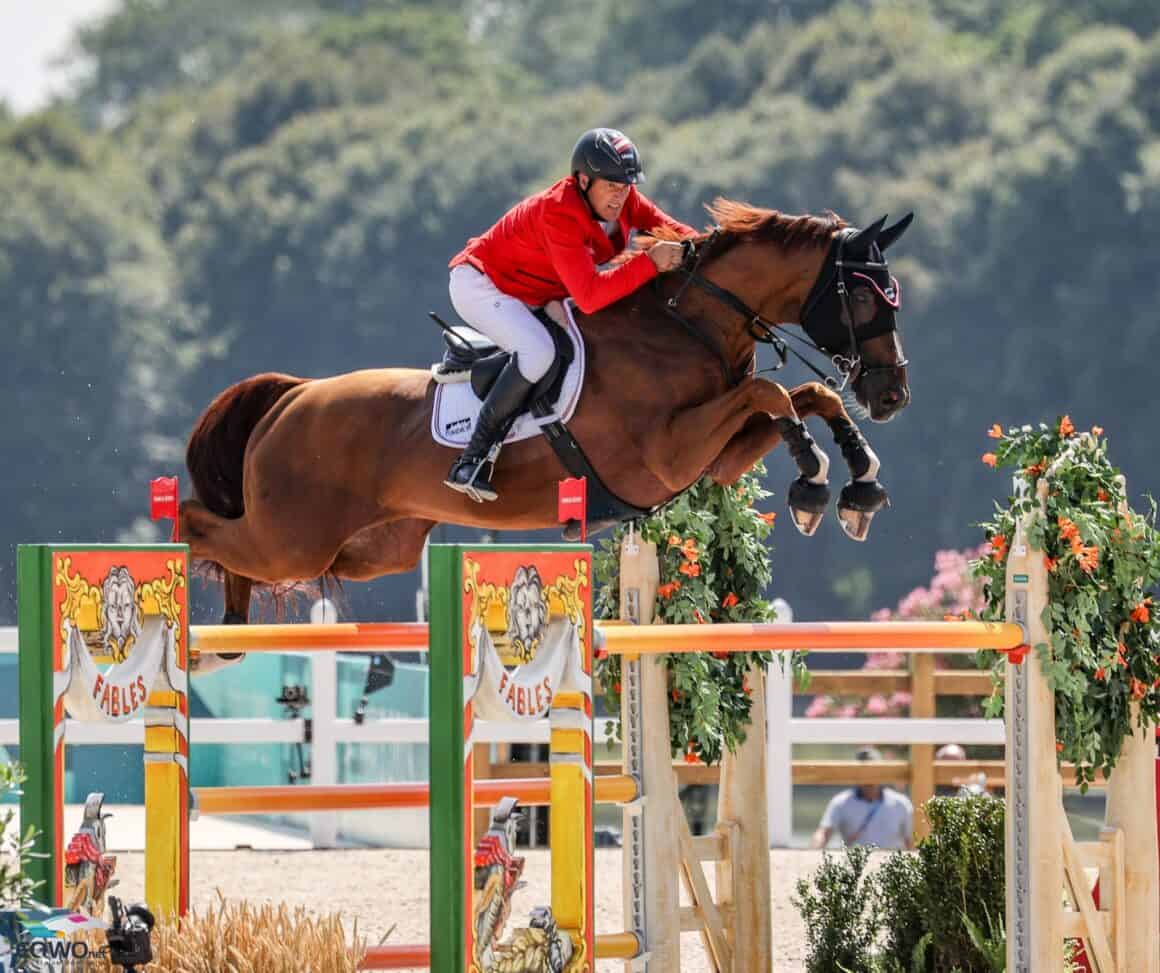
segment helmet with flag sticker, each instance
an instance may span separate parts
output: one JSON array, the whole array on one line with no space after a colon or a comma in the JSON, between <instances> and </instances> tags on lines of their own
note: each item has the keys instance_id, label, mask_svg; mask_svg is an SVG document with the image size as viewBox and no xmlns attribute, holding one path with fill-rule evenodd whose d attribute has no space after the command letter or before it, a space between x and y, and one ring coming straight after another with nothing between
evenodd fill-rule
<instances>
[{"instance_id":1,"label":"helmet with flag sticker","mask_svg":"<svg viewBox=\"0 0 1160 973\"><path fill-rule=\"evenodd\" d=\"M620 131L603 127L589 130L580 137L573 151L571 166L572 175L582 173L592 178L598 178L622 184L638 184L646 181L638 150L632 141Z\"/></svg>"}]
</instances>

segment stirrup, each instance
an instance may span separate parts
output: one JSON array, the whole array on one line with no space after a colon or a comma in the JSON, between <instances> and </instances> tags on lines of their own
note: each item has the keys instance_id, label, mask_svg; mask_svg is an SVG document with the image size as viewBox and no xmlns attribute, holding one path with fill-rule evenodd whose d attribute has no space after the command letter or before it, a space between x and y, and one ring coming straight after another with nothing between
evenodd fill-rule
<instances>
[{"instance_id":1,"label":"stirrup","mask_svg":"<svg viewBox=\"0 0 1160 973\"><path fill-rule=\"evenodd\" d=\"M466 483L461 483L454 480L449 476L444 480L444 484L452 489L465 494L477 503L490 502L498 499L498 494L487 480L488 485L482 490L475 484L485 466L490 463L492 476L494 474L495 466L501 447L501 443L495 443L488 452L476 465L470 477Z\"/></svg>"}]
</instances>

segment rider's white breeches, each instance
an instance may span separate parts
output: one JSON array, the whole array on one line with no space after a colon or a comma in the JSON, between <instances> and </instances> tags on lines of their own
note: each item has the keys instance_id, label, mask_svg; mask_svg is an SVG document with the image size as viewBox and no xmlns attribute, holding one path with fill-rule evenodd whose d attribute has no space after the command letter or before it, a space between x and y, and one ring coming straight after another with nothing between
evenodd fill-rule
<instances>
[{"instance_id":1,"label":"rider's white breeches","mask_svg":"<svg viewBox=\"0 0 1160 973\"><path fill-rule=\"evenodd\" d=\"M536 382L546 374L555 356L554 342L544 326L523 302L500 291L490 278L469 264L463 264L451 269L449 291L452 306L465 322L485 335L505 350L517 353L519 371L528 382Z\"/></svg>"}]
</instances>

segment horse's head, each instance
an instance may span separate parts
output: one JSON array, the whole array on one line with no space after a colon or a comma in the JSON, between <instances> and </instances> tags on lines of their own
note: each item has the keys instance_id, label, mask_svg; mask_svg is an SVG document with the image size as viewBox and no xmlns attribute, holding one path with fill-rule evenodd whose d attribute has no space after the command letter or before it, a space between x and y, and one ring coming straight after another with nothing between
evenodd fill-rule
<instances>
[{"instance_id":1,"label":"horse's head","mask_svg":"<svg viewBox=\"0 0 1160 973\"><path fill-rule=\"evenodd\" d=\"M807 362L832 388L849 389L874 421L887 421L908 404L910 398L905 359L897 331L896 314L900 307L900 288L889 270L884 253L903 234L913 219L912 213L887 228L885 216L862 231L847 225L836 216L793 216L718 197L708 209L716 224L712 230L686 244L687 254L680 273L673 276L681 282L666 304L668 311L692 333L699 331L677 310L690 284L697 284L703 305L718 306L705 317L717 322L723 337L718 353L731 383L754 363L754 341L776 345L783 361L794 348L785 339L784 322L798 322L814 347L832 360L839 378L827 377Z\"/></svg>"},{"instance_id":2,"label":"horse's head","mask_svg":"<svg viewBox=\"0 0 1160 973\"><path fill-rule=\"evenodd\" d=\"M896 315L901 305L900 285L890 272L884 253L905 232L914 217L912 213L887 228L885 216L863 230L852 227L841 228L835 234L812 287L803 303L799 321L810 340L831 357L840 372L847 376L856 399L874 421L888 421L910 402L905 358L897 329Z\"/></svg>"}]
</instances>

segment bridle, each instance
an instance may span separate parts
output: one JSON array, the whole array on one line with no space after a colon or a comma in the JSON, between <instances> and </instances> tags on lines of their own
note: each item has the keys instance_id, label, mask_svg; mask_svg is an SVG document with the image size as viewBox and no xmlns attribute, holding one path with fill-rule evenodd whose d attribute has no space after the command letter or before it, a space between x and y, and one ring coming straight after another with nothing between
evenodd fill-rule
<instances>
[{"instance_id":1,"label":"bridle","mask_svg":"<svg viewBox=\"0 0 1160 973\"><path fill-rule=\"evenodd\" d=\"M849 384L872 374L907 366L907 359L883 365L865 365L861 350L863 341L897 330L893 315L880 313L864 325L856 328L847 275L866 282L892 312L901 307L900 287L885 260L852 260L845 257L846 244L860 231L850 226L838 232L815 282L803 305L800 324L806 336L788 330L786 324L769 321L730 291L705 278L699 270L723 231L716 226L702 241L682 240L683 258L676 271L685 277L675 294L665 301L665 310L693 336L712 350L721 364L727 382L731 387L754 368L755 360L750 360L741 376L737 376L721 350L704 332L678 312L679 301L692 283L746 319L748 333L757 342L773 346L779 362L766 371L776 371L783 367L790 353L835 391L842 392ZM815 335L826 326L811 320L831 287L836 288L849 341L850 354L846 356L827 352ZM827 374L787 342L787 338L827 357L837 374ZM889 284L884 288L871 276L872 272L886 273Z\"/></svg>"}]
</instances>

